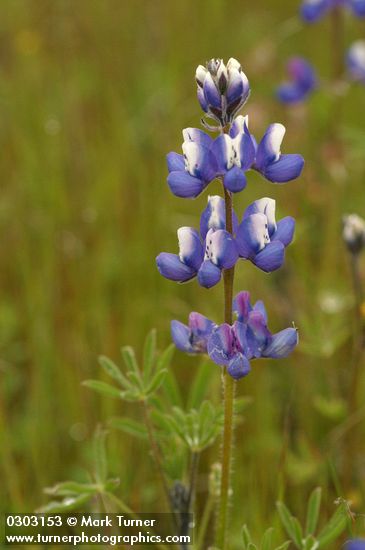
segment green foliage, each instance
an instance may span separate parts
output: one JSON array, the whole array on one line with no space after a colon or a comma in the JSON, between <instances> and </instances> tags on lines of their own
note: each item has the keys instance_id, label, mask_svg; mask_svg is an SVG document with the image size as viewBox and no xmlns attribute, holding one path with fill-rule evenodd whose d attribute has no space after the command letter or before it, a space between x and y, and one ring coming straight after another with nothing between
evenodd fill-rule
<instances>
[{"instance_id":1,"label":"green foliage","mask_svg":"<svg viewBox=\"0 0 365 550\"><path fill-rule=\"evenodd\" d=\"M286 550L290 543L290 541L286 541L278 546L273 546L272 539L274 529L270 527L264 533L261 540L261 543L258 545L253 542L252 538L247 525L243 525L241 532L241 538L243 546L243 550Z\"/></svg>"},{"instance_id":2,"label":"green foliage","mask_svg":"<svg viewBox=\"0 0 365 550\"><path fill-rule=\"evenodd\" d=\"M321 497L321 488L316 488L312 493L308 502L305 527L304 529L298 519L294 516L283 502L277 502L277 508L280 519L285 531L298 550L315 550L326 547L338 538L346 528L347 522L346 510L343 503L339 503L338 507L332 516L316 535L320 511Z\"/></svg>"}]
</instances>

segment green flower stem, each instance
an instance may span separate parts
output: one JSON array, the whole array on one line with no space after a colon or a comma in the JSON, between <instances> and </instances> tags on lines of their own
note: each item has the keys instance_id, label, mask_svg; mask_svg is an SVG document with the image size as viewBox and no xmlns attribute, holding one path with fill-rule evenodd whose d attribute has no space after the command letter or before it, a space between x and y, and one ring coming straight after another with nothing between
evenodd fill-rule
<instances>
[{"instance_id":1,"label":"green flower stem","mask_svg":"<svg viewBox=\"0 0 365 550\"><path fill-rule=\"evenodd\" d=\"M214 497L210 494L205 505L201 519L198 533L197 537L197 541L195 545L195 550L201 550L203 546L205 538L206 533L213 510L214 509L215 501Z\"/></svg>"},{"instance_id":2,"label":"green flower stem","mask_svg":"<svg viewBox=\"0 0 365 550\"><path fill-rule=\"evenodd\" d=\"M221 481L220 499L217 520L216 546L221 550L226 550L226 538L228 518L230 490L231 467L233 438L233 420L235 385L235 380L228 374L225 368L222 376L223 384L224 416ZM234 267L224 271L224 321L232 326L232 307L233 297ZM226 228L232 235L233 231L232 216L233 203L231 193L224 188L224 192L226 212Z\"/></svg>"}]
</instances>

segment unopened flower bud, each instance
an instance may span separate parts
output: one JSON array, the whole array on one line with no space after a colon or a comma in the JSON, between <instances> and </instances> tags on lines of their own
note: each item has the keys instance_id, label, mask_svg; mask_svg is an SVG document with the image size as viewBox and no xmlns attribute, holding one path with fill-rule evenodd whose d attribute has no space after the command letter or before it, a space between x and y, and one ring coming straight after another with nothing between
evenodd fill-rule
<instances>
[{"instance_id":1,"label":"unopened flower bud","mask_svg":"<svg viewBox=\"0 0 365 550\"><path fill-rule=\"evenodd\" d=\"M343 216L343 238L346 245L349 251L354 254L357 254L361 252L365 245L365 221L361 217L356 214L351 214Z\"/></svg>"}]
</instances>

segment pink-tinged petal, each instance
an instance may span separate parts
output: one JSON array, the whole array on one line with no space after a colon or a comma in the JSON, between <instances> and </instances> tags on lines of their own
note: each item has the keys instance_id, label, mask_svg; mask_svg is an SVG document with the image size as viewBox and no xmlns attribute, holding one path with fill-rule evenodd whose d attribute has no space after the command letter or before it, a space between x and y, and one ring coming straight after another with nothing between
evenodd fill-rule
<instances>
[{"instance_id":1,"label":"pink-tinged petal","mask_svg":"<svg viewBox=\"0 0 365 550\"><path fill-rule=\"evenodd\" d=\"M237 232L236 243L239 254L241 257L251 259L258 253L265 248L266 244L270 242L267 219L265 215L261 213L257 213L249 216L242 221L238 228Z\"/></svg>"},{"instance_id":2,"label":"pink-tinged petal","mask_svg":"<svg viewBox=\"0 0 365 550\"><path fill-rule=\"evenodd\" d=\"M264 350L271 335L266 325L266 321L263 315L258 311L251 311L247 323L247 330L246 334L247 344L250 356L257 358L261 357Z\"/></svg>"},{"instance_id":3,"label":"pink-tinged petal","mask_svg":"<svg viewBox=\"0 0 365 550\"><path fill-rule=\"evenodd\" d=\"M280 159L266 167L262 172L266 179L267 179L273 183L286 183L295 179L300 176L304 166L304 160L302 156L298 154L284 154L286 155L281 155Z\"/></svg>"},{"instance_id":4,"label":"pink-tinged petal","mask_svg":"<svg viewBox=\"0 0 365 550\"><path fill-rule=\"evenodd\" d=\"M185 163L183 155L174 152L170 152L167 156L167 163L169 172L178 171L184 171L185 169Z\"/></svg>"},{"instance_id":5,"label":"pink-tinged petal","mask_svg":"<svg viewBox=\"0 0 365 550\"><path fill-rule=\"evenodd\" d=\"M212 260L210 261L221 269L229 269L234 266L238 258L238 254L235 241L230 233L224 230L210 230L206 237L206 258Z\"/></svg>"},{"instance_id":6,"label":"pink-tinged petal","mask_svg":"<svg viewBox=\"0 0 365 550\"><path fill-rule=\"evenodd\" d=\"M198 196L204 189L206 185L203 181L197 178L192 176L184 171L174 171L169 174L167 180L168 184L172 193L176 196L183 198L194 198Z\"/></svg>"},{"instance_id":7,"label":"pink-tinged petal","mask_svg":"<svg viewBox=\"0 0 365 550\"><path fill-rule=\"evenodd\" d=\"M253 263L262 270L266 272L271 272L281 267L284 261L285 252L285 248L283 244L279 241L274 241L270 243L260 252L252 259Z\"/></svg>"},{"instance_id":8,"label":"pink-tinged petal","mask_svg":"<svg viewBox=\"0 0 365 550\"><path fill-rule=\"evenodd\" d=\"M287 328L273 335L271 340L265 349L262 355L265 357L278 358L283 358L288 356L293 350L298 343L298 333L297 329L293 328Z\"/></svg>"},{"instance_id":9,"label":"pink-tinged petal","mask_svg":"<svg viewBox=\"0 0 365 550\"><path fill-rule=\"evenodd\" d=\"M220 281L222 273L220 268L215 265L209 260L205 260L202 264L198 272L198 281L200 285L206 288L210 288L216 285Z\"/></svg>"},{"instance_id":10,"label":"pink-tinged petal","mask_svg":"<svg viewBox=\"0 0 365 550\"><path fill-rule=\"evenodd\" d=\"M169 253L163 253L158 254L156 261L157 267L161 275L168 279L178 282L185 282L191 279L196 276L196 271L182 262L180 260L178 255Z\"/></svg>"},{"instance_id":11,"label":"pink-tinged petal","mask_svg":"<svg viewBox=\"0 0 365 550\"><path fill-rule=\"evenodd\" d=\"M268 322L268 318L266 309L264 304L263 301L259 300L258 300L253 307L253 308L255 311L259 311L263 317L266 323Z\"/></svg>"},{"instance_id":12,"label":"pink-tinged petal","mask_svg":"<svg viewBox=\"0 0 365 550\"><path fill-rule=\"evenodd\" d=\"M236 296L234 300L234 310L238 316L238 321L242 322L246 322L248 318L248 315L252 308L250 301L250 293L247 291L240 291Z\"/></svg>"},{"instance_id":13,"label":"pink-tinged petal","mask_svg":"<svg viewBox=\"0 0 365 550\"><path fill-rule=\"evenodd\" d=\"M233 346L233 336L231 326L225 323L215 328L212 333L208 341L208 353L210 357L216 364L221 365L228 365L228 364L234 353Z\"/></svg>"},{"instance_id":14,"label":"pink-tinged petal","mask_svg":"<svg viewBox=\"0 0 365 550\"><path fill-rule=\"evenodd\" d=\"M188 227L183 227L178 229L177 233L178 237L179 247L179 257L182 262L197 272L200 267L204 257L204 251L199 234L195 229Z\"/></svg>"},{"instance_id":15,"label":"pink-tinged petal","mask_svg":"<svg viewBox=\"0 0 365 550\"><path fill-rule=\"evenodd\" d=\"M237 166L233 166L230 170L225 173L223 181L225 188L232 192L232 193L236 193L242 191L246 187L247 183L245 174L243 170Z\"/></svg>"},{"instance_id":16,"label":"pink-tinged petal","mask_svg":"<svg viewBox=\"0 0 365 550\"><path fill-rule=\"evenodd\" d=\"M216 325L210 320L206 317L197 312L191 312L189 316L189 326L195 338L202 339L207 339L211 334Z\"/></svg>"},{"instance_id":17,"label":"pink-tinged petal","mask_svg":"<svg viewBox=\"0 0 365 550\"><path fill-rule=\"evenodd\" d=\"M191 342L191 332L190 328L177 320L173 320L171 323L171 333L172 339L176 347L180 350L186 353L194 353L194 351Z\"/></svg>"},{"instance_id":18,"label":"pink-tinged petal","mask_svg":"<svg viewBox=\"0 0 365 550\"><path fill-rule=\"evenodd\" d=\"M236 380L238 380L248 375L251 369L249 361L245 355L241 353L237 353L231 360L228 365L227 371L230 376Z\"/></svg>"},{"instance_id":19,"label":"pink-tinged petal","mask_svg":"<svg viewBox=\"0 0 365 550\"><path fill-rule=\"evenodd\" d=\"M294 235L295 227L295 219L289 216L284 218L278 222L276 231L272 237L272 242L277 240L282 242L285 247L289 245L292 241Z\"/></svg>"}]
</instances>

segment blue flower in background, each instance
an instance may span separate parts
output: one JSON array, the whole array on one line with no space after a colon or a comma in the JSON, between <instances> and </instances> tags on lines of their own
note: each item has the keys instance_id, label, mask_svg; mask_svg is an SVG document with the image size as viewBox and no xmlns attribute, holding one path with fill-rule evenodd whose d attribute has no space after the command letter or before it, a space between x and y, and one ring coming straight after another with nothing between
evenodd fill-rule
<instances>
[{"instance_id":1,"label":"blue flower in background","mask_svg":"<svg viewBox=\"0 0 365 550\"><path fill-rule=\"evenodd\" d=\"M351 540L346 543L346 550L365 550L365 540L363 539L353 539L355 540Z\"/></svg>"},{"instance_id":2,"label":"blue flower in background","mask_svg":"<svg viewBox=\"0 0 365 550\"><path fill-rule=\"evenodd\" d=\"M338 6L345 6L351 9L354 15L360 17L365 16L365 0L303 0L301 8L301 14L304 20L310 23L317 21L332 9Z\"/></svg>"},{"instance_id":3,"label":"blue flower in background","mask_svg":"<svg viewBox=\"0 0 365 550\"><path fill-rule=\"evenodd\" d=\"M317 86L317 80L315 72L311 64L303 58L299 57L293 57L288 62L287 67L287 71L290 78L290 82L286 82L279 86L276 93L278 98L281 102L290 104L300 102L306 99Z\"/></svg>"},{"instance_id":4,"label":"blue flower in background","mask_svg":"<svg viewBox=\"0 0 365 550\"><path fill-rule=\"evenodd\" d=\"M243 219L237 230L236 244L239 255L244 259L248 259L258 267L266 272L271 272L281 267L284 261L285 249L291 242L293 238L295 226L295 220L289 216L281 219L277 224L275 218L275 200L268 198L263 198L251 204L246 210L244 214Z\"/></svg>"},{"instance_id":5,"label":"blue flower in background","mask_svg":"<svg viewBox=\"0 0 365 550\"><path fill-rule=\"evenodd\" d=\"M199 102L203 111L210 117L217 121L221 126L225 126L232 121L235 115L248 99L250 91L249 82L239 62L233 58L230 58L226 66L222 59L212 59L208 62L206 67L199 65L196 71L196 81L198 86L197 93Z\"/></svg>"},{"instance_id":6,"label":"blue flower in background","mask_svg":"<svg viewBox=\"0 0 365 550\"><path fill-rule=\"evenodd\" d=\"M354 80L359 81L365 84L365 40L359 40L352 45L348 51L347 56L347 65L349 72L351 76Z\"/></svg>"},{"instance_id":7,"label":"blue flower in background","mask_svg":"<svg viewBox=\"0 0 365 550\"><path fill-rule=\"evenodd\" d=\"M261 173L267 179L273 183L285 183L297 178L301 174L304 164L304 160L302 156L298 154L282 154L280 149L286 130L282 124L278 123L274 123L269 126L257 148L255 161L253 168Z\"/></svg>"},{"instance_id":8,"label":"blue flower in background","mask_svg":"<svg viewBox=\"0 0 365 550\"><path fill-rule=\"evenodd\" d=\"M171 152L167 156L167 162L169 174L167 180L172 193L179 197L186 198L196 198L217 175L217 165L214 156L210 150L213 142L211 137L201 130L192 128L183 130L184 142L182 146L183 151L183 155Z\"/></svg>"},{"instance_id":9,"label":"blue flower in background","mask_svg":"<svg viewBox=\"0 0 365 550\"><path fill-rule=\"evenodd\" d=\"M171 321L171 335L176 347L183 352L195 354L200 353L207 353L207 343L208 339L216 325L206 317L196 312L192 312L189 316L188 326L176 320Z\"/></svg>"},{"instance_id":10,"label":"blue flower in background","mask_svg":"<svg viewBox=\"0 0 365 550\"><path fill-rule=\"evenodd\" d=\"M208 289L220 281L223 269L228 269L234 266L238 258L236 243L232 235L225 230L225 210L224 201L220 196L208 197L208 205L202 214L200 223L201 235L194 229L189 227L183 227L178 230L179 254L161 253L156 259L158 270L165 277L176 282L186 282L197 276L200 285ZM238 224L236 215L234 217L234 225Z\"/></svg>"},{"instance_id":11,"label":"blue flower in background","mask_svg":"<svg viewBox=\"0 0 365 550\"><path fill-rule=\"evenodd\" d=\"M282 358L287 357L298 343L298 336L296 328L287 328L275 334L271 333L267 327L267 314L263 303L259 301L252 307L250 303L250 296L248 292L241 292L235 297L234 307L239 319L231 326L225 323L214 328L208 340L208 353L212 360L219 365L226 366L229 374L235 379L239 379L247 375L250 371L250 360L261 357L268 358Z\"/></svg>"}]
</instances>

